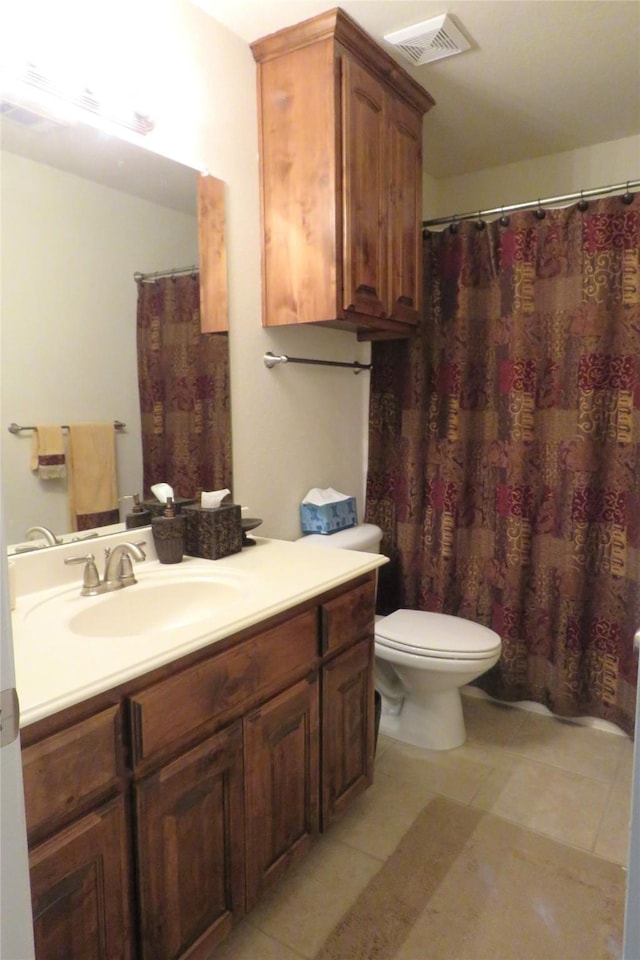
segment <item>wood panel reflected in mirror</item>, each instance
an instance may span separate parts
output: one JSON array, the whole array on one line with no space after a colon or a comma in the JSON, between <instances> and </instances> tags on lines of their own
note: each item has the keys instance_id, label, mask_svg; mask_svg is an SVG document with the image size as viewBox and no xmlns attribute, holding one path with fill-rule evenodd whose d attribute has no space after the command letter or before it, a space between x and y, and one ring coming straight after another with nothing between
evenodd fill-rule
<instances>
[{"instance_id":1,"label":"wood panel reflected in mirror","mask_svg":"<svg viewBox=\"0 0 640 960\"><path fill-rule=\"evenodd\" d=\"M44 525L59 534L69 530L66 479L43 480L31 468L32 438L28 430L16 435L8 431L9 422L30 425L121 420L127 427L116 435L118 496L142 493L142 456L136 346L136 273L167 271L197 264L204 256L202 316L203 330L227 330L226 256L224 242L224 184L211 177L198 177L195 171L141 148L82 127L64 127L40 120L27 128L2 119L0 164L2 255L0 281L2 293L1 360L2 491L7 543L22 542L30 525ZM230 449L230 413L225 423ZM198 212L198 195L206 201Z\"/></svg>"}]
</instances>

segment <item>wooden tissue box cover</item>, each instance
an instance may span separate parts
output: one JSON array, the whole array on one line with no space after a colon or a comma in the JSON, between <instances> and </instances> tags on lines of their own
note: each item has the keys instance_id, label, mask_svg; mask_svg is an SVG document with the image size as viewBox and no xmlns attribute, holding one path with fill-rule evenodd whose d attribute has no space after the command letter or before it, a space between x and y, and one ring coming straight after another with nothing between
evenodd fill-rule
<instances>
[{"instance_id":1,"label":"wooden tissue box cover","mask_svg":"<svg viewBox=\"0 0 640 960\"><path fill-rule=\"evenodd\" d=\"M241 506L233 504L212 508L204 508L198 505L184 506L182 511L186 519L186 532L185 553L190 556L214 560L241 551L242 545Z\"/></svg>"}]
</instances>

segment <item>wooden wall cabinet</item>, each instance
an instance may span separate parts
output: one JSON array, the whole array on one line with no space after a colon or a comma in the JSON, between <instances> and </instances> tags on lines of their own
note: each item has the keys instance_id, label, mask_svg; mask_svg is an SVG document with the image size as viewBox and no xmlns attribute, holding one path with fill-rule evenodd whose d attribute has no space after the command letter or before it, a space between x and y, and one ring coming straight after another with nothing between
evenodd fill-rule
<instances>
[{"instance_id":1,"label":"wooden wall cabinet","mask_svg":"<svg viewBox=\"0 0 640 960\"><path fill-rule=\"evenodd\" d=\"M356 331L359 339L400 338L412 335L421 313L422 117L433 104L432 98L339 8L255 42L251 47L258 66L263 254L263 325L314 323Z\"/></svg>"},{"instance_id":2,"label":"wooden wall cabinet","mask_svg":"<svg viewBox=\"0 0 640 960\"><path fill-rule=\"evenodd\" d=\"M373 637L375 578L372 574L275 618L272 623L218 643L194 656L25 729L23 756L37 960L208 960L237 920L257 902L264 890L310 847L318 835L373 778Z\"/></svg>"}]
</instances>

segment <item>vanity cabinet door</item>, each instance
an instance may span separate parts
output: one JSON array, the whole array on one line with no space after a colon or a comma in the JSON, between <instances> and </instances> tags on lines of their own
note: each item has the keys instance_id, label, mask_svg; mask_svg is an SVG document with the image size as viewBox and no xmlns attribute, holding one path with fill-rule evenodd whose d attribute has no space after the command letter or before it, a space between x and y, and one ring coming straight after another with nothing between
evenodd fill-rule
<instances>
[{"instance_id":1,"label":"vanity cabinet door","mask_svg":"<svg viewBox=\"0 0 640 960\"><path fill-rule=\"evenodd\" d=\"M368 637L324 665L322 681L322 744L322 824L324 829L340 815L345 807L372 783L374 758L374 694L373 639Z\"/></svg>"},{"instance_id":2,"label":"vanity cabinet door","mask_svg":"<svg viewBox=\"0 0 640 960\"><path fill-rule=\"evenodd\" d=\"M351 589L324 603L321 608L322 650L323 655L331 655L354 644L358 640L371 636L374 630L375 610L375 595L376 583L374 575L370 575L367 581Z\"/></svg>"},{"instance_id":3,"label":"vanity cabinet door","mask_svg":"<svg viewBox=\"0 0 640 960\"><path fill-rule=\"evenodd\" d=\"M269 701L244 719L247 828L247 908L253 906L267 885L279 876L291 862L305 854L319 830L319 702L317 673Z\"/></svg>"},{"instance_id":4,"label":"vanity cabinet door","mask_svg":"<svg viewBox=\"0 0 640 960\"><path fill-rule=\"evenodd\" d=\"M139 920L141 932L141 960L176 960L180 957L209 958L211 951L228 933L236 919L244 913L244 820L242 726L238 721L134 786L137 827Z\"/></svg>"},{"instance_id":5,"label":"vanity cabinet door","mask_svg":"<svg viewBox=\"0 0 640 960\"><path fill-rule=\"evenodd\" d=\"M121 713L119 706L113 706L22 749L22 757L26 815L29 844L33 845L106 799L119 789L124 767L122 756Z\"/></svg>"},{"instance_id":6,"label":"vanity cabinet door","mask_svg":"<svg viewBox=\"0 0 640 960\"><path fill-rule=\"evenodd\" d=\"M37 960L129 960L133 957L128 846L124 801L119 798L89 814L30 851L30 873L36 956Z\"/></svg>"}]
</instances>

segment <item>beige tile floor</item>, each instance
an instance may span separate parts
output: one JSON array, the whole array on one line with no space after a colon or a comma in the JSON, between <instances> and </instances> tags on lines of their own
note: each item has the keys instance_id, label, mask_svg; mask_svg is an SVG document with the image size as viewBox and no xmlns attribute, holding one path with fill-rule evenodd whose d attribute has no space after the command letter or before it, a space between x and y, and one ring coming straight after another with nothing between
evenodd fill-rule
<instances>
[{"instance_id":1,"label":"beige tile floor","mask_svg":"<svg viewBox=\"0 0 640 960\"><path fill-rule=\"evenodd\" d=\"M627 737L498 704L482 698L463 697L468 739L464 746L448 752L427 751L380 736L374 784L317 843L306 860L274 886L215 953L215 960L306 960L313 957L343 915L383 865L427 802L438 795L486 812L537 835L617 865L626 866L633 744ZM415 957L430 957L425 939L423 954L420 945L421 930L415 929ZM569 943L562 958L575 955ZM505 930L514 920L505 913ZM453 943L451 957L459 955Z\"/></svg>"}]
</instances>

